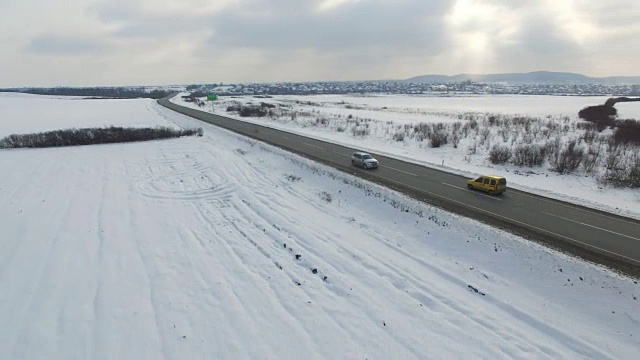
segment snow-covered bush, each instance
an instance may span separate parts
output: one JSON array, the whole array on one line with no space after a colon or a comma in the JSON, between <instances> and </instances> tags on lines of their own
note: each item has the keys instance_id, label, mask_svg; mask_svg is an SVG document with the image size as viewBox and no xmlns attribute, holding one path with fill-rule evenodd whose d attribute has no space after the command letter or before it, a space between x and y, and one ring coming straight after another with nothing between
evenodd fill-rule
<instances>
[{"instance_id":1,"label":"snow-covered bush","mask_svg":"<svg viewBox=\"0 0 640 360\"><path fill-rule=\"evenodd\" d=\"M489 154L489 161L493 164L504 164L508 162L512 156L511 148L504 146L498 145L494 145L491 150Z\"/></svg>"},{"instance_id":2,"label":"snow-covered bush","mask_svg":"<svg viewBox=\"0 0 640 360\"><path fill-rule=\"evenodd\" d=\"M544 163L545 159L545 147L540 145L530 145L520 145L516 146L513 152L513 164L517 166L527 166L529 167L540 166Z\"/></svg>"}]
</instances>

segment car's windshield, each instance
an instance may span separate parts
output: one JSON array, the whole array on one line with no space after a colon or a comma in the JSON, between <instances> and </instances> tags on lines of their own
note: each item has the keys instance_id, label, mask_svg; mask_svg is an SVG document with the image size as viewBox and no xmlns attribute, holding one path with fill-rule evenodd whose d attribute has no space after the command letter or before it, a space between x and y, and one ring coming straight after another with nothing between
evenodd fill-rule
<instances>
[{"instance_id":1,"label":"car's windshield","mask_svg":"<svg viewBox=\"0 0 640 360\"><path fill-rule=\"evenodd\" d=\"M366 159L372 159L372 156L367 154L365 154L361 156L363 157L361 158Z\"/></svg>"}]
</instances>

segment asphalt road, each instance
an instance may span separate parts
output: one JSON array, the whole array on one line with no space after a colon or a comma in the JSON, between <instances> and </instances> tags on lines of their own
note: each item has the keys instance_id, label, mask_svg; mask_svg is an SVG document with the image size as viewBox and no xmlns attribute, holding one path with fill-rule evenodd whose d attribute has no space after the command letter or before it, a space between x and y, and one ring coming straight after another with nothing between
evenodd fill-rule
<instances>
[{"instance_id":1,"label":"asphalt road","mask_svg":"<svg viewBox=\"0 0 640 360\"><path fill-rule=\"evenodd\" d=\"M160 99L159 104L178 112L299 154L332 166L338 169L395 189L418 199L457 213L509 230L532 240L542 242L560 250L567 251L582 258L609 266L635 276L640 275L640 221L512 189L499 196L490 196L478 191L471 191L466 188L466 178L456 175L372 153L380 161L380 168L373 170L364 170L350 166L350 157L353 149L258 125L248 123L176 105L165 99Z\"/></svg>"}]
</instances>

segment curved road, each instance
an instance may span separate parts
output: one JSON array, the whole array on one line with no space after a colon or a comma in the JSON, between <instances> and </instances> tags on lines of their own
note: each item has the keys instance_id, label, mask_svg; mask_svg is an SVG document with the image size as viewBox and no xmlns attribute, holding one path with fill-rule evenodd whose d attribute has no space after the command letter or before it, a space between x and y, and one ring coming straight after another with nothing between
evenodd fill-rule
<instances>
[{"instance_id":1,"label":"curved road","mask_svg":"<svg viewBox=\"0 0 640 360\"><path fill-rule=\"evenodd\" d=\"M350 156L354 149L318 140L177 105L166 99L157 100L159 104L177 112L296 153L339 169L397 190L416 198L446 209L514 232L529 239L545 243L553 247L617 269L634 276L640 276L640 221L511 189L501 196L490 196L480 192L471 191L466 188L466 178L456 175L372 153L381 162L377 170L364 170L350 166Z\"/></svg>"}]
</instances>

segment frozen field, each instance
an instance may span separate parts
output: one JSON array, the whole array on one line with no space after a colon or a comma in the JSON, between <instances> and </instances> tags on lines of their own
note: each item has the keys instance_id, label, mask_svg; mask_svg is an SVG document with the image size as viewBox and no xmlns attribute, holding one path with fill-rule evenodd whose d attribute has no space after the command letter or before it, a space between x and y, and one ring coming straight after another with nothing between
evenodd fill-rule
<instances>
[{"instance_id":1,"label":"frozen field","mask_svg":"<svg viewBox=\"0 0 640 360\"><path fill-rule=\"evenodd\" d=\"M0 151L0 324L0 354L9 359L226 359L285 358L324 359L562 358L635 359L640 347L640 286L636 281L549 250L493 228L445 212L275 148L263 145L166 110L150 100L98 102L78 100L64 105L69 113L100 126L127 122L204 128L204 136L141 143L45 149ZM0 127L4 130L27 114L0 106ZM65 116L47 118L44 111L40 126L32 119L31 131L67 125ZM135 119L118 117L129 110L138 115ZM32 97L33 103L24 106L40 104L41 98Z\"/></svg>"},{"instance_id":2,"label":"frozen field","mask_svg":"<svg viewBox=\"0 0 640 360\"><path fill-rule=\"evenodd\" d=\"M71 128L85 128L109 126L148 127L153 127L157 125L172 126L172 124L166 122L158 122L158 116L149 110L150 102L142 107L139 100L123 100L101 99L86 100L80 97L59 97L12 93L0 93L0 138L13 134L21 134Z\"/></svg>"},{"instance_id":3,"label":"frozen field","mask_svg":"<svg viewBox=\"0 0 640 360\"><path fill-rule=\"evenodd\" d=\"M605 172L605 164L609 155L623 160L617 167L628 168L640 154L638 146L621 149L609 149L606 140L598 140L610 133L610 129L586 138L585 131L578 126L578 111L587 106L603 104L608 97L544 96L507 95L503 96L409 96L379 95L356 96L330 95L255 97L251 96L223 97L215 103L207 102L204 107L183 100L181 94L172 100L178 104L308 136L380 154L398 158L470 177L488 173L506 176L511 187L635 218L640 220L640 191L627 188L614 188L597 181ZM521 144L543 145L556 138L564 144L575 139L596 165L589 173L583 165L574 173L561 175L551 170L548 163L530 168L510 164L494 165L488 161L489 152L494 145L514 148ZM441 124L444 133L458 132L459 144L454 147L450 135L448 144L433 149L423 134L415 132L421 123L432 127ZM240 117L237 112L227 112L229 106L249 105L258 106L263 103L273 106L273 116L257 117ZM616 103L620 118L640 118L640 103ZM489 123L491 117L501 120L522 122L505 129ZM473 130L461 134L465 124L472 121L478 124Z\"/></svg>"}]
</instances>

